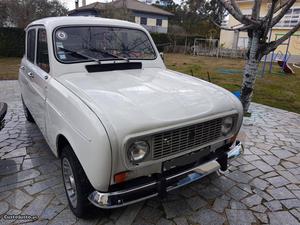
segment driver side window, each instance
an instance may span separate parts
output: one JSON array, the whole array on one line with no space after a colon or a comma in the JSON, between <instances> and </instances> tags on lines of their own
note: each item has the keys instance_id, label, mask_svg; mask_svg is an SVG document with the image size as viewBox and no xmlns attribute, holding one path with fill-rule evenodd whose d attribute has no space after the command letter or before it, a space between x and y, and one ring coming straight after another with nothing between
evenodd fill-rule
<instances>
[{"instance_id":1,"label":"driver side window","mask_svg":"<svg viewBox=\"0 0 300 225\"><path fill-rule=\"evenodd\" d=\"M26 48L27 54L27 59L32 63L34 63L35 55L35 46L36 34L36 30L34 29L32 29L28 31L27 36L27 50Z\"/></svg>"},{"instance_id":2,"label":"driver side window","mask_svg":"<svg viewBox=\"0 0 300 225\"><path fill-rule=\"evenodd\" d=\"M41 28L42 29L38 29L38 33L37 48L37 57L36 62L39 67L46 72L49 73L50 69L49 64L48 47L47 42L47 35L46 30Z\"/></svg>"}]
</instances>

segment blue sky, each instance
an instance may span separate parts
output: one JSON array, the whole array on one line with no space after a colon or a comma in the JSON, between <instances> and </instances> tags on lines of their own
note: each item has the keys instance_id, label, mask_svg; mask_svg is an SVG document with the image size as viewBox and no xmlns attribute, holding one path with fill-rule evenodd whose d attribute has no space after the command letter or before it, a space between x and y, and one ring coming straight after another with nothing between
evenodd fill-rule
<instances>
[{"instance_id":1,"label":"blue sky","mask_svg":"<svg viewBox=\"0 0 300 225\"><path fill-rule=\"evenodd\" d=\"M59 0L70 10L75 8L75 0ZM92 3L96 1L103 2L107 2L111 0L86 0L87 4L88 4ZM182 1L180 0L173 0L177 3L179 3ZM81 0L79 0L80 6L81 4Z\"/></svg>"}]
</instances>

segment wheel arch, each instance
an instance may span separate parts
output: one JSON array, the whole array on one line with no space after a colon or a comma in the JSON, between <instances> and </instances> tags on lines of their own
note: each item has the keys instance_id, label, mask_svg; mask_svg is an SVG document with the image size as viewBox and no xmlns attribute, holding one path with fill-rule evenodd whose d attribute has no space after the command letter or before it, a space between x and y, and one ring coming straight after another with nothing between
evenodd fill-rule
<instances>
[{"instance_id":1,"label":"wheel arch","mask_svg":"<svg viewBox=\"0 0 300 225\"><path fill-rule=\"evenodd\" d=\"M72 146L67 138L62 134L58 134L56 139L56 143L57 155L60 159L61 158L61 154L64 147L68 145L73 149Z\"/></svg>"}]
</instances>

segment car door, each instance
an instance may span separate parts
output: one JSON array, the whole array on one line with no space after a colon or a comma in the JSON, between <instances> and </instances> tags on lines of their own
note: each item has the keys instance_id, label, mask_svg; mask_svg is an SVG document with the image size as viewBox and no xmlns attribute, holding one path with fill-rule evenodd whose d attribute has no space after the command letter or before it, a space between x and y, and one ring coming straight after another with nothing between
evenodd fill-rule
<instances>
[{"instance_id":1,"label":"car door","mask_svg":"<svg viewBox=\"0 0 300 225\"><path fill-rule=\"evenodd\" d=\"M37 27L37 33L36 56L35 65L32 69L32 76L33 76L31 80L33 89L34 89L35 95L32 99L33 111L35 121L38 125L42 133L45 134L46 128L45 118L46 104L46 100L47 84L48 82L50 69L49 64L48 48L47 37L47 33L45 27Z\"/></svg>"},{"instance_id":2,"label":"car door","mask_svg":"<svg viewBox=\"0 0 300 225\"><path fill-rule=\"evenodd\" d=\"M34 112L34 107L32 103L32 99L34 98L35 94L32 83L33 81L33 76L32 71L34 70L35 64L36 39L36 30L34 26L33 28L29 28L26 32L26 43L25 54L21 62L21 64L19 72L19 82L23 99L27 108L28 108L30 112Z\"/></svg>"}]
</instances>

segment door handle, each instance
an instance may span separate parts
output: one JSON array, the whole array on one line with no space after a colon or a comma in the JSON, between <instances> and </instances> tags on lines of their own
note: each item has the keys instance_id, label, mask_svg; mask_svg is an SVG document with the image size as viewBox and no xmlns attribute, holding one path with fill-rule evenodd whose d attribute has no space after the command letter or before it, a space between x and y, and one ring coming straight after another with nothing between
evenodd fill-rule
<instances>
[{"instance_id":1,"label":"door handle","mask_svg":"<svg viewBox=\"0 0 300 225\"><path fill-rule=\"evenodd\" d=\"M34 78L34 76L32 72L28 72L27 74L30 78Z\"/></svg>"},{"instance_id":2,"label":"door handle","mask_svg":"<svg viewBox=\"0 0 300 225\"><path fill-rule=\"evenodd\" d=\"M20 68L21 70L25 70L25 66L21 66Z\"/></svg>"}]
</instances>

